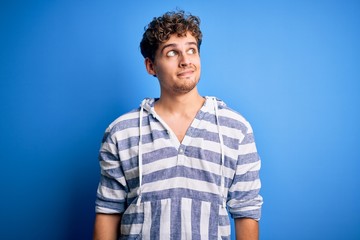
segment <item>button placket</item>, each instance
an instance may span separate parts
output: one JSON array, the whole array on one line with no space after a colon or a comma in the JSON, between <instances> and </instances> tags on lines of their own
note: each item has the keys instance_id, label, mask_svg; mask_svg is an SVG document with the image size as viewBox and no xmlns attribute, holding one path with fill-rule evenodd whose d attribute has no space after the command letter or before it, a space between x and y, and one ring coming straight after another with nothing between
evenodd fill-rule
<instances>
[{"instance_id":1,"label":"button placket","mask_svg":"<svg viewBox=\"0 0 360 240\"><path fill-rule=\"evenodd\" d=\"M180 145L179 149L178 150L178 164L183 164L185 159L185 154L184 156L185 151L185 147L184 145Z\"/></svg>"}]
</instances>

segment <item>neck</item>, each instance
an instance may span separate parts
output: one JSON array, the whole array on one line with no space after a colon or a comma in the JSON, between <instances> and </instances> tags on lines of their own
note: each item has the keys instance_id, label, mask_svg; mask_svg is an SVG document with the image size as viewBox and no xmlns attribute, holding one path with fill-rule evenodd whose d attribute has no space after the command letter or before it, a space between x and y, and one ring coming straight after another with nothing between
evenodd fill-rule
<instances>
[{"instance_id":1,"label":"neck","mask_svg":"<svg viewBox=\"0 0 360 240\"><path fill-rule=\"evenodd\" d=\"M156 110L161 110L159 111L170 113L187 114L192 112L196 112L203 106L205 99L201 96L200 95L196 89L186 94L172 95L161 94L160 99L157 101L155 106Z\"/></svg>"}]
</instances>

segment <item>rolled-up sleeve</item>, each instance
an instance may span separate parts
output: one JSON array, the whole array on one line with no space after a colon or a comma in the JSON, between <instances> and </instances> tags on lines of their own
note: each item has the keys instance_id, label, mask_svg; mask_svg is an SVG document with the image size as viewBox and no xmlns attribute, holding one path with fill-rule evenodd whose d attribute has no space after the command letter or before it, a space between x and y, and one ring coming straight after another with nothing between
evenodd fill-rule
<instances>
[{"instance_id":1,"label":"rolled-up sleeve","mask_svg":"<svg viewBox=\"0 0 360 240\"><path fill-rule=\"evenodd\" d=\"M261 182L259 177L259 173L261 165L261 161L257 151L251 126L247 122L247 129L242 140L239 145L239 153L237 161L236 172L232 183L229 189L228 200L228 208L230 213L233 218L251 218L256 220L260 220L261 214L261 209L263 202L263 200L259 193L261 186Z\"/></svg>"},{"instance_id":2,"label":"rolled-up sleeve","mask_svg":"<svg viewBox=\"0 0 360 240\"><path fill-rule=\"evenodd\" d=\"M100 179L97 191L97 195L95 203L95 211L98 213L104 213L109 214L118 213L122 213L125 211L126 197L128 190L118 153L116 141L112 136L111 130L109 127L105 132L99 153L99 162L101 170Z\"/></svg>"}]
</instances>

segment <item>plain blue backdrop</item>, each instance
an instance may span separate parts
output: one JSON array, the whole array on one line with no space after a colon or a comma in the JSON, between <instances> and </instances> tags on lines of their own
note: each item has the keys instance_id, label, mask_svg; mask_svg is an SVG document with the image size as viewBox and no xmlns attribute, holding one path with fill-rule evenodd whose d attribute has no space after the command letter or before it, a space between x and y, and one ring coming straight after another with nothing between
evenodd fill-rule
<instances>
[{"instance_id":1,"label":"plain blue backdrop","mask_svg":"<svg viewBox=\"0 0 360 240\"><path fill-rule=\"evenodd\" d=\"M178 7L201 17L204 38L201 51L202 63L202 76L199 88L201 95L216 95L247 118L253 126L259 152L262 158L262 194L264 198L263 216L260 222L261 239L289 240L320 239L360 239L360 185L360 139L360 1L307 1L164 1L36 1L2 1L0 5L0 154L1 164L0 187L0 239L8 240L29 239L33 240L91 239L94 219L94 203L99 174L97 155L103 133L108 124L120 115L138 106L144 97L157 97L159 93L157 79L146 74L139 48L139 44L145 26L153 17Z\"/></svg>"}]
</instances>

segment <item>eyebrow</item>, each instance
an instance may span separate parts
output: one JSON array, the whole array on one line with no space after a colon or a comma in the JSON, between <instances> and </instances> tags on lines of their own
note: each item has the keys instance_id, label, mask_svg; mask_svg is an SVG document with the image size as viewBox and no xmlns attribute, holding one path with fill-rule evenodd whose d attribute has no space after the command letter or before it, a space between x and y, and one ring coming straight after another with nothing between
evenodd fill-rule
<instances>
[{"instance_id":1,"label":"eyebrow","mask_svg":"<svg viewBox=\"0 0 360 240\"><path fill-rule=\"evenodd\" d=\"M161 50L161 52L162 54L164 50L169 47L175 47L178 45L174 43L170 43L165 45L164 45ZM197 47L197 43L195 42L186 42L185 45L196 45Z\"/></svg>"}]
</instances>

